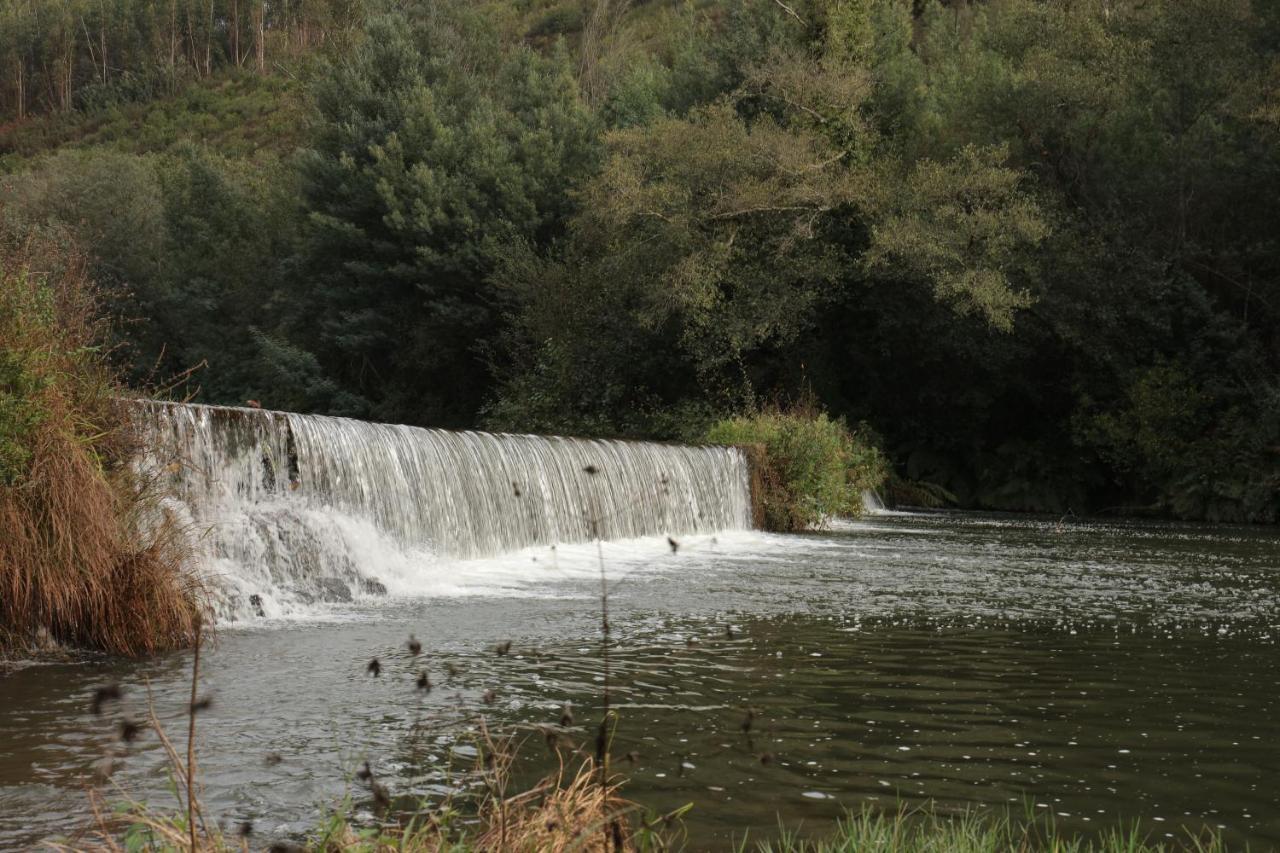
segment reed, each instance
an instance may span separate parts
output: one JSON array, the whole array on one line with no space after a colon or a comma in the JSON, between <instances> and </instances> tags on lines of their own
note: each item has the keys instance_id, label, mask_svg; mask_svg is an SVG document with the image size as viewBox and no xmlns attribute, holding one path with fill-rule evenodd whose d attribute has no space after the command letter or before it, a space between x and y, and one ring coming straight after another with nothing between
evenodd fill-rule
<instances>
[{"instance_id":1,"label":"reed","mask_svg":"<svg viewBox=\"0 0 1280 853\"><path fill-rule=\"evenodd\" d=\"M106 331L83 259L48 240L0 237L0 532L0 642L10 648L60 644L136 656L189 645L198 632L202 595L199 584L187 570L188 550L183 532L170 522L156 519L154 495L128 464L136 439L116 395L120 392L102 344Z\"/></svg>"}]
</instances>

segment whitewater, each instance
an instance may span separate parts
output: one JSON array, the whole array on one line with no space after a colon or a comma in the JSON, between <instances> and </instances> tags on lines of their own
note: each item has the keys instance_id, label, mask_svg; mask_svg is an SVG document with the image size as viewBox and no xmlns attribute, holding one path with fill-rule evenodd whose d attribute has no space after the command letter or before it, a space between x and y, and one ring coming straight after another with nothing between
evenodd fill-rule
<instances>
[{"instance_id":1,"label":"whitewater","mask_svg":"<svg viewBox=\"0 0 1280 853\"><path fill-rule=\"evenodd\" d=\"M138 401L134 418L145 450L137 463L162 497L151 523L174 522L188 530L220 620L240 622L314 614L333 604L387 596L426 596L527 589L541 579L598 570L599 551L587 543L606 542L610 561L620 573L630 571L669 546L719 550L753 547L747 459L737 448L439 430L259 409Z\"/></svg>"}]
</instances>

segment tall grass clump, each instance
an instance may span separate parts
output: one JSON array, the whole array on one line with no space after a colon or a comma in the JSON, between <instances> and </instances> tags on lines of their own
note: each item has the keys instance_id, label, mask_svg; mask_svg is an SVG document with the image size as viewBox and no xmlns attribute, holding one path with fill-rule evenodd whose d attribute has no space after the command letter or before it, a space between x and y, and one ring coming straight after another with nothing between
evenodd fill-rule
<instances>
[{"instance_id":1,"label":"tall grass clump","mask_svg":"<svg viewBox=\"0 0 1280 853\"><path fill-rule=\"evenodd\" d=\"M944 814L929 807L918 809L879 810L868 805L842 819L833 833L812 839L784 828L777 840L738 845L741 853L752 850L756 853L1004 853L1010 851L1052 851L1056 853L1170 853L1175 850L1190 853L1225 853L1227 848L1220 834L1208 828L1186 829L1172 841L1153 840L1136 825L1109 827L1090 838L1062 831L1052 819L1030 815L1024 819L1002 812L987 814L970 811L960 814Z\"/></svg>"},{"instance_id":2,"label":"tall grass clump","mask_svg":"<svg viewBox=\"0 0 1280 853\"><path fill-rule=\"evenodd\" d=\"M757 522L770 530L786 532L810 529L835 516L856 516L862 512L862 491L881 487L888 468L883 455L865 432L851 430L843 420L835 420L811 407L773 408L756 414L725 419L713 424L705 438L712 443L744 446L753 466L753 499L757 506Z\"/></svg>"},{"instance_id":3,"label":"tall grass clump","mask_svg":"<svg viewBox=\"0 0 1280 853\"><path fill-rule=\"evenodd\" d=\"M201 599L197 585L185 569L187 554L183 533L167 524L143 524L152 499L128 463L134 441L102 343L105 336L97 298L81 257L48 239L0 234L0 650L53 642L132 656L190 644L199 629Z\"/></svg>"}]
</instances>

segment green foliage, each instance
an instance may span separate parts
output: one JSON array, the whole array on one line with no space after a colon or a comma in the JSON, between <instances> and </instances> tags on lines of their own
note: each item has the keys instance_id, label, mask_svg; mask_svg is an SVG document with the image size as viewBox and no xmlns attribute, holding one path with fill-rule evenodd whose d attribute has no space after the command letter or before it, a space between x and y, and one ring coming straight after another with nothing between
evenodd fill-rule
<instances>
[{"instance_id":1,"label":"green foliage","mask_svg":"<svg viewBox=\"0 0 1280 853\"><path fill-rule=\"evenodd\" d=\"M12 230L67 231L88 251L95 280L117 296L116 307L131 380L138 384L165 378L204 363L210 368L202 376L207 394L215 400L238 402L270 392L260 382L260 345L252 329L274 323L266 313L264 280L291 250L294 238L289 226L298 222L292 172L265 158L254 163L226 159L188 145L171 155L135 155L100 149L58 151L35 168L0 181L1 216Z\"/></svg>"},{"instance_id":2,"label":"green foliage","mask_svg":"<svg viewBox=\"0 0 1280 853\"><path fill-rule=\"evenodd\" d=\"M562 58L541 56L527 49L499 50L480 15L463 3L442 4L425 22L397 14L372 21L365 44L319 79L315 93L318 115L314 147L303 159L303 195L309 218L305 272L293 296L301 313L294 326L317 324L310 338L320 363L343 389L365 400L368 414L388 420L457 425L469 423L484 396L487 378L478 344L493 334L495 321L486 282L503 247L519 241L544 242L556 237L572 204L567 192L595 163L594 119L583 106Z\"/></svg>"},{"instance_id":3,"label":"green foliage","mask_svg":"<svg viewBox=\"0 0 1280 853\"><path fill-rule=\"evenodd\" d=\"M190 81L208 81L221 71L261 76L298 67L313 50L342 51L349 43L364 12L365 0L307 0L285 4L254 0L170 0L163 2L128 0L19 0L0 6L0 66L5 84L0 90L0 120L22 122L32 116L82 111L107 111L178 92Z\"/></svg>"},{"instance_id":4,"label":"green foliage","mask_svg":"<svg viewBox=\"0 0 1280 853\"><path fill-rule=\"evenodd\" d=\"M177 0L176 10L124 0L24 0L0 10L0 165L0 217L13 228L71 234L88 252L94 275L118 295L120 355L135 383L207 363L197 380L204 400L274 405L428 424L676 438L698 437L715 418L812 389L834 415L873 423L904 480L923 481L965 506L1060 512L1140 507L1184 517L1263 521L1279 518L1280 248L1274 226L1280 189L1280 15L1260 0L904 2L900 0L699 0L690 3L424 2ZM257 12L266 14L259 63Z\"/></svg>"},{"instance_id":5,"label":"green foliage","mask_svg":"<svg viewBox=\"0 0 1280 853\"><path fill-rule=\"evenodd\" d=\"M529 37L535 39L562 36L580 30L584 22L585 16L583 4L576 2L562 2L546 11L527 31Z\"/></svg>"},{"instance_id":6,"label":"green foliage","mask_svg":"<svg viewBox=\"0 0 1280 853\"><path fill-rule=\"evenodd\" d=\"M18 346L18 342L40 337L38 329L46 329L53 323L51 293L38 283L29 282L26 269L9 270L0 265L0 279L5 285L0 291L0 339L5 345L0 348L0 488L20 485L27 476L38 429L49 415L43 406L43 392L50 380L47 371L41 370L41 364L49 358L42 350Z\"/></svg>"},{"instance_id":7,"label":"green foliage","mask_svg":"<svg viewBox=\"0 0 1280 853\"><path fill-rule=\"evenodd\" d=\"M1227 521L1280 520L1280 468L1275 457L1280 456L1280 397L1251 401L1252 405L1238 405L1223 413L1213 412L1214 395L1195 386L1179 367L1163 363L1136 371L1124 389L1124 403L1079 415L1076 424L1081 443L1096 447L1115 468L1144 483L1163 484L1151 494L1160 508L1176 516ZM1259 409L1263 414L1261 423L1249 423Z\"/></svg>"},{"instance_id":8,"label":"green foliage","mask_svg":"<svg viewBox=\"0 0 1280 853\"><path fill-rule=\"evenodd\" d=\"M1188 827L1173 845L1151 839L1137 826L1111 826L1089 839L1063 831L1051 818L973 812L943 814L928 808L887 811L869 807L847 814L832 833L814 840L783 827L780 839L750 846L744 842L740 850L754 850L760 853L950 853L994 853L1011 850L1073 851L1077 853L1158 853L1172 848L1203 853L1223 853L1227 848L1219 833L1206 826L1197 832Z\"/></svg>"},{"instance_id":9,"label":"green foliage","mask_svg":"<svg viewBox=\"0 0 1280 853\"><path fill-rule=\"evenodd\" d=\"M803 348L819 314L856 283L850 271L871 270L877 278L917 280L963 313L979 313L994 325L1008 328L1014 309L1028 304L1013 277L1026 276L1026 253L1046 231L1037 207L1018 187L1019 175L998 163L998 153L967 151L943 167L927 162L905 177L890 164L866 163L875 139L859 108L871 92L868 78L854 70L788 53L744 69L740 102L768 108L743 110L727 100L607 134L608 161L582 192L582 210L571 223L567 238L550 257L533 258L525 244L512 248L494 280L513 309L505 345L512 365L490 412L495 422L566 428L611 425L617 430L645 432L656 407L695 404L731 410L752 404L778 381L776 362ZM697 384L692 389L679 377L691 374Z\"/></svg>"},{"instance_id":10,"label":"green foliage","mask_svg":"<svg viewBox=\"0 0 1280 853\"><path fill-rule=\"evenodd\" d=\"M786 411L773 409L754 415L721 420L710 427L705 440L718 444L763 446L764 454L756 460L763 486L762 502L766 529L781 531L796 531L815 528L835 516L859 516L863 510L862 491L879 488L888 474L885 459L863 432L852 431L841 421L804 409Z\"/></svg>"},{"instance_id":11,"label":"green foliage","mask_svg":"<svg viewBox=\"0 0 1280 853\"><path fill-rule=\"evenodd\" d=\"M926 159L916 164L904 181L881 184L885 194L875 202L884 212L872 230L871 248L866 258L869 267L917 276L931 284L940 298L956 304L961 312L977 312L996 328L1011 330L1015 311L1032 303L1027 291L1017 289L1014 280L1026 281L1031 267L1028 255L1047 235L1047 228L1036 201L1018 188L1019 174L1003 167L1005 151L980 150L968 145L955 159L943 165Z\"/></svg>"},{"instance_id":12,"label":"green foliage","mask_svg":"<svg viewBox=\"0 0 1280 853\"><path fill-rule=\"evenodd\" d=\"M174 152L192 144L208 147L224 156L256 158L265 152L277 156L291 153L304 139L305 112L299 85L291 78L238 74L191 82L170 96L145 97L64 113L54 113L9 126L0 126L0 171L17 171L47 152L64 148L107 148L135 154Z\"/></svg>"}]
</instances>

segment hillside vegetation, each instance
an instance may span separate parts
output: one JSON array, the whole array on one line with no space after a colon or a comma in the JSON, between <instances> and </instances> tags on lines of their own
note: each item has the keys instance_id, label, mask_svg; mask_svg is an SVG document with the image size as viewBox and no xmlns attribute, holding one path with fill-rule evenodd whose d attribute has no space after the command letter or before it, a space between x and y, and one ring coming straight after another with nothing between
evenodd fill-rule
<instances>
[{"instance_id":1,"label":"hillside vegetation","mask_svg":"<svg viewBox=\"0 0 1280 853\"><path fill-rule=\"evenodd\" d=\"M1275 225L1280 186L1280 10L1257 0L952 0L649 0L431 0L19 0L0 11L0 215L12 232L58 234L87 255L91 276L121 297L113 306L119 366L134 384L199 366L200 399L436 425L699 440L715 422L815 398L833 419L867 424L881 437L897 477L970 506L1065 513L1142 511L1195 519L1273 522L1280 516L1280 254Z\"/></svg>"}]
</instances>

